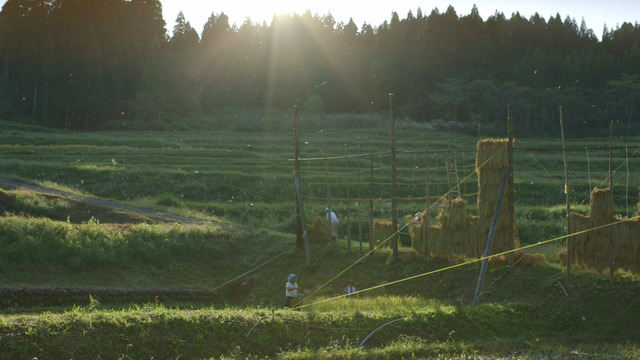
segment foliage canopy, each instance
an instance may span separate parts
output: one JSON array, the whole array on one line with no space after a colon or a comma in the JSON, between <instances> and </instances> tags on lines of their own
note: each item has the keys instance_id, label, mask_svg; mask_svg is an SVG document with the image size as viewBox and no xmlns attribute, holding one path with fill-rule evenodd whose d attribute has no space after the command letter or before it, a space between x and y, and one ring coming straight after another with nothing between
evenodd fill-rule
<instances>
[{"instance_id":1,"label":"foliage canopy","mask_svg":"<svg viewBox=\"0 0 640 360\"><path fill-rule=\"evenodd\" d=\"M538 133L556 121L560 104L566 113L568 129L583 133L604 131L613 119L633 128L640 96L640 26L626 23L613 30L604 29L600 41L586 23L559 14L546 20L537 14L527 19L516 13L509 18L498 12L484 20L474 5L469 14L460 16L452 6L442 13L436 8L427 15L420 9L402 19L396 12L380 26L337 23L331 15L283 14L274 17L271 25L254 23L247 19L242 25L230 24L225 13L211 14L200 35L180 13L169 37L159 0L53 1L8 0L0 13L0 117L52 126L91 130L109 128L155 128L164 121L207 115L221 108L231 106L275 108L310 105L328 113L385 111L388 106L387 95L394 92L399 113L418 121L441 120L475 124L489 124L505 118L507 104L512 103L517 128Z\"/></svg>"}]
</instances>

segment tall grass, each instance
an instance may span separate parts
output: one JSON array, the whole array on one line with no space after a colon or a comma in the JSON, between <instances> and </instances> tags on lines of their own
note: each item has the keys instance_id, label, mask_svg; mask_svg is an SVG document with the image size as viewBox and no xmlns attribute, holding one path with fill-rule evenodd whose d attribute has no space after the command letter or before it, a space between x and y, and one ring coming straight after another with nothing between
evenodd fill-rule
<instances>
[{"instance_id":1,"label":"tall grass","mask_svg":"<svg viewBox=\"0 0 640 360\"><path fill-rule=\"evenodd\" d=\"M48 197L41 195L34 195L32 192L20 191L16 193L14 200L13 207L15 211L39 217L45 217L54 219L58 218L59 214L67 212L71 209L72 205L71 202L65 199L57 197Z\"/></svg>"},{"instance_id":2,"label":"tall grass","mask_svg":"<svg viewBox=\"0 0 640 360\"><path fill-rule=\"evenodd\" d=\"M74 270L97 266L110 266L114 267L136 263L169 263L177 257L187 257L197 260L211 260L229 253L225 246L230 241L235 241L240 238L239 233L230 230L212 226L149 225L145 224L128 225L116 231L100 224L96 219L79 225L42 218L30 218L18 216L0 217L0 246L4 249L0 254L0 263L4 271L14 264L30 263L59 266Z\"/></svg>"},{"instance_id":3,"label":"tall grass","mask_svg":"<svg viewBox=\"0 0 640 360\"><path fill-rule=\"evenodd\" d=\"M581 334L557 337L560 333L551 313L541 314L537 307L526 305L484 305L457 312L444 308L414 306L410 309L395 309L391 311L353 311L300 312L262 308L244 309L181 309L152 304L130 308L109 309L94 301L88 306L57 312L5 315L0 323L0 343L6 358L21 358L25 355L43 358L120 358L127 359L160 358L172 359L185 358L237 359L273 357L290 359L345 358L365 359L374 358L483 358L488 357L549 358L570 358L578 350L600 358L609 354L631 358L639 354L638 345L618 342L616 336L601 338L595 328L578 323L571 328ZM584 339L613 341L591 346ZM403 319L381 329L382 325L396 319Z\"/></svg>"},{"instance_id":4,"label":"tall grass","mask_svg":"<svg viewBox=\"0 0 640 360\"><path fill-rule=\"evenodd\" d=\"M360 296L351 298L347 297L329 298L322 296L309 300L310 310L318 312L339 311L345 311L349 312L358 311L367 311L376 312L391 309L403 311L410 311L415 308L428 309L428 308L439 309L445 305L442 302L434 299L425 299L413 296L396 296L392 295L376 296L371 296L367 293ZM453 308L449 306L447 311L451 311Z\"/></svg>"}]
</instances>

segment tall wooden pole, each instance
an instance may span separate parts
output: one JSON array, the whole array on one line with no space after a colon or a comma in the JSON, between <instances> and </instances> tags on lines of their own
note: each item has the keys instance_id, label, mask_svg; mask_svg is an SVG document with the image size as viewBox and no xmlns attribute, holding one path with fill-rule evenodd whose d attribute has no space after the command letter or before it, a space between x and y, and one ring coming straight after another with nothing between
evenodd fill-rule
<instances>
[{"instance_id":1,"label":"tall wooden pole","mask_svg":"<svg viewBox=\"0 0 640 360\"><path fill-rule=\"evenodd\" d=\"M301 218L304 237L304 244L307 261L308 265L308 268L311 272L312 268L309 240L308 234L306 230L306 225L304 219L304 208L302 204L302 201L300 189L300 183L299 178L296 177L295 182L298 201L300 205Z\"/></svg>"},{"instance_id":2,"label":"tall wooden pole","mask_svg":"<svg viewBox=\"0 0 640 360\"><path fill-rule=\"evenodd\" d=\"M397 202L396 193L397 189L396 174L396 157L395 134L395 122L393 108L393 100L394 94L390 92L389 97L390 114L391 126L391 171L392 193L392 227L393 235L391 241L392 241L393 257L397 259L398 253L398 231L397 208Z\"/></svg>"},{"instance_id":3,"label":"tall wooden pole","mask_svg":"<svg viewBox=\"0 0 640 360\"><path fill-rule=\"evenodd\" d=\"M453 168L455 176L456 185L458 196L458 198L462 198L463 196L460 183L459 174L457 164L457 159L456 152L453 152Z\"/></svg>"},{"instance_id":4,"label":"tall wooden pole","mask_svg":"<svg viewBox=\"0 0 640 360\"><path fill-rule=\"evenodd\" d=\"M345 142L345 156L346 178L346 185L347 187L346 192L347 198L346 221L347 221L346 225L347 241L348 249L347 249L350 254L351 250L351 246L350 227L350 194L349 173L348 152L347 144Z\"/></svg>"},{"instance_id":5,"label":"tall wooden pole","mask_svg":"<svg viewBox=\"0 0 640 360\"><path fill-rule=\"evenodd\" d=\"M448 194L448 204L450 210L452 206L452 196L453 192L451 176L451 167L452 169L451 160L451 146L449 134L447 134L448 142L448 147L445 160L445 167L447 176Z\"/></svg>"},{"instance_id":6,"label":"tall wooden pole","mask_svg":"<svg viewBox=\"0 0 640 360\"><path fill-rule=\"evenodd\" d=\"M329 181L328 160L326 153L326 146L324 138L324 132L321 130L323 146L323 150L325 163L325 169L326 187L327 199L326 216L328 228L329 229L328 234L328 241L331 242L333 241L333 235L331 229L331 214L332 210L331 205L331 198Z\"/></svg>"},{"instance_id":7,"label":"tall wooden pole","mask_svg":"<svg viewBox=\"0 0 640 360\"><path fill-rule=\"evenodd\" d=\"M374 246L373 245L373 215L374 217L373 210L373 154L371 151L370 156L370 186L369 217L369 250L373 250Z\"/></svg>"},{"instance_id":8,"label":"tall wooden pole","mask_svg":"<svg viewBox=\"0 0 640 360\"><path fill-rule=\"evenodd\" d=\"M610 126L610 133L609 156L609 188L610 204L612 211L610 222L612 223L614 221L613 212L613 172L613 157L612 153L613 143L613 121L611 121ZM610 284L614 284L614 276L613 249L613 227L609 225L609 241L608 256L609 270Z\"/></svg>"},{"instance_id":9,"label":"tall wooden pole","mask_svg":"<svg viewBox=\"0 0 640 360\"><path fill-rule=\"evenodd\" d=\"M450 162L450 151L448 151L445 158L445 167L447 176L448 190L448 203L447 207L449 214L452 210L452 189L450 173L451 173ZM452 241L452 237L448 235L447 239L448 249L448 253L449 265L453 265L453 256ZM447 224L443 224L444 227Z\"/></svg>"},{"instance_id":10,"label":"tall wooden pole","mask_svg":"<svg viewBox=\"0 0 640 360\"><path fill-rule=\"evenodd\" d=\"M425 215L425 220L424 224L425 232L425 242L426 260L430 262L430 251L429 247L430 235L430 216L429 218L430 210L429 183L429 163L428 142L428 138L425 138L425 182L426 186Z\"/></svg>"},{"instance_id":11,"label":"tall wooden pole","mask_svg":"<svg viewBox=\"0 0 640 360\"><path fill-rule=\"evenodd\" d=\"M568 167L566 155L566 149L563 118L562 108L561 105L559 109L560 115L560 119L561 133L563 152L564 171L565 183L565 196L566 202L567 224L567 246L566 263L566 267L567 277L571 276L571 238L570 234L571 228L571 216L570 195L569 188Z\"/></svg>"},{"instance_id":12,"label":"tall wooden pole","mask_svg":"<svg viewBox=\"0 0 640 360\"><path fill-rule=\"evenodd\" d=\"M299 141L298 111L298 106L294 106L294 153L295 175L295 179L300 179L300 164ZM297 236L296 247L301 250L304 246L303 231L301 213L301 206L296 193L296 232Z\"/></svg>"},{"instance_id":13,"label":"tall wooden pole","mask_svg":"<svg viewBox=\"0 0 640 360\"><path fill-rule=\"evenodd\" d=\"M508 244L510 252L508 258L510 270L513 270L514 260L514 242L515 220L515 212L513 195L514 183L513 153L513 119L512 106L510 103L508 106L508 164L507 191L509 192L506 197L507 201L508 217L510 220L510 225L508 226L507 233L509 243Z\"/></svg>"},{"instance_id":14,"label":"tall wooden pole","mask_svg":"<svg viewBox=\"0 0 640 360\"><path fill-rule=\"evenodd\" d=\"M628 219L629 215L629 198L628 200L629 192L629 163L628 150L628 146L625 146L625 154L626 174L626 181L625 202L626 216Z\"/></svg>"},{"instance_id":15,"label":"tall wooden pole","mask_svg":"<svg viewBox=\"0 0 640 360\"><path fill-rule=\"evenodd\" d=\"M362 174L361 163L360 150L360 146L358 143L358 232L359 244L360 254L364 253L363 252L362 239L362 182Z\"/></svg>"}]
</instances>

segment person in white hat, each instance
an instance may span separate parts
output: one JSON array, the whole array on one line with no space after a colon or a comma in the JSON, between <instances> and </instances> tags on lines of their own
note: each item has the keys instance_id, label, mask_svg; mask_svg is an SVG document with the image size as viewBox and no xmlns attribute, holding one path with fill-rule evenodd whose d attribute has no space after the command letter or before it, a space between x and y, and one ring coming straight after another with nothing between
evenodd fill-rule
<instances>
[{"instance_id":1,"label":"person in white hat","mask_svg":"<svg viewBox=\"0 0 640 360\"><path fill-rule=\"evenodd\" d=\"M328 208L326 208L326 214L327 220L330 224L332 240L336 240L337 238L337 230L339 221L338 218L334 212Z\"/></svg>"}]
</instances>

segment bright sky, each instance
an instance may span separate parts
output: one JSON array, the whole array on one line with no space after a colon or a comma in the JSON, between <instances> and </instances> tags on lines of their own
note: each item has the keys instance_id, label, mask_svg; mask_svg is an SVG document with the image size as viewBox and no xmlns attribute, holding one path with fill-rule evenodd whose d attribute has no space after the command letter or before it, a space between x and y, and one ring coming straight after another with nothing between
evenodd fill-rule
<instances>
[{"instance_id":1,"label":"bright sky","mask_svg":"<svg viewBox=\"0 0 640 360\"><path fill-rule=\"evenodd\" d=\"M380 2L369 0L323 0L315 1L293 0L236 0L218 1L186 0L161 0L167 29L171 34L178 12L182 10L186 18L198 33L202 32L203 26L212 13L218 14L224 12L230 19L231 24L241 25L248 16L255 23L265 21L270 25L274 13L281 12L303 14L308 8L314 14L325 15L330 12L337 22L347 23L351 17L359 28L366 22L374 27L390 20L392 11L396 11L402 20L410 10L415 14L419 6L425 16L437 7L443 13L451 3L459 16L467 16L475 3L484 21L497 11L501 12L508 18L517 11L527 19L537 12L546 20L559 13L564 21L567 15L576 20L579 26L583 18L588 26L600 39L605 23L610 31L625 22L640 23L640 0L539 0L535 1L523 0L398 0Z\"/></svg>"}]
</instances>

